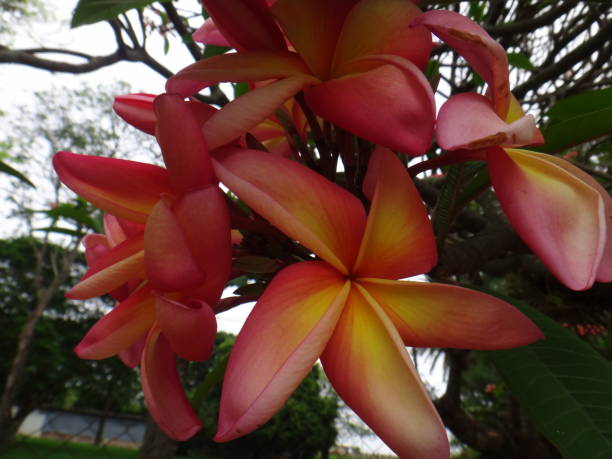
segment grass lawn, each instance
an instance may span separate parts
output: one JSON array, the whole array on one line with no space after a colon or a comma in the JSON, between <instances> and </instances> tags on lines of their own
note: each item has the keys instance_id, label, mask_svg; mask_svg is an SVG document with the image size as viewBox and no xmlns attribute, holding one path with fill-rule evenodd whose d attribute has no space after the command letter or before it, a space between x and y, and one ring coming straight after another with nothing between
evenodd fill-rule
<instances>
[{"instance_id":1,"label":"grass lawn","mask_svg":"<svg viewBox=\"0 0 612 459\"><path fill-rule=\"evenodd\" d=\"M16 443L9 449L4 451L0 451L0 459L119 459L128 458L132 459L138 457L138 451L133 449L110 446L95 446L90 444L71 442L54 439L18 437ZM207 459L203 457L177 457L174 459ZM330 459L344 459L344 457L331 455Z\"/></svg>"},{"instance_id":2,"label":"grass lawn","mask_svg":"<svg viewBox=\"0 0 612 459\"><path fill-rule=\"evenodd\" d=\"M95 446L90 444L66 442L61 440L41 438L32 438L18 437L17 441L10 449L0 452L0 458L5 459L108 459L137 458L137 451L132 449L108 446Z\"/></svg>"}]
</instances>

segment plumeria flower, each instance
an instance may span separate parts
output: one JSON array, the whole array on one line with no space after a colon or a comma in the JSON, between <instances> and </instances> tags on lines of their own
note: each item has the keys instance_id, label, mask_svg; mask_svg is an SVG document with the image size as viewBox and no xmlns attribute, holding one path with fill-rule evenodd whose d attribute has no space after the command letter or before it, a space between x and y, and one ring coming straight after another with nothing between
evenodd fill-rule
<instances>
[{"instance_id":1,"label":"plumeria flower","mask_svg":"<svg viewBox=\"0 0 612 459\"><path fill-rule=\"evenodd\" d=\"M487 161L491 181L504 212L521 237L557 278L568 287L575 290L589 289L595 281L612 282L612 198L597 181L567 161L554 156L515 148L544 142L532 116L524 114L519 104L510 93L507 59L503 48L479 26L452 12L432 11L422 15L414 22L429 28L466 58L470 64L489 84L488 96L468 93L453 96L440 108L436 124L436 135L439 145L446 150L484 150L482 158Z\"/></svg>"},{"instance_id":2,"label":"plumeria flower","mask_svg":"<svg viewBox=\"0 0 612 459\"><path fill-rule=\"evenodd\" d=\"M249 316L235 343L225 374L216 441L228 441L249 433L267 421L280 408L319 358L332 385L347 404L401 457L443 458L450 455L444 427L419 378L405 346L481 349L503 349L527 344L543 337L534 324L509 304L488 295L451 285L397 280L429 271L436 263L436 247L429 219L419 196L403 165L389 150L380 148L373 153L364 183L364 194L372 201L368 218L361 202L353 195L298 163L257 151L228 148L213 160L217 176L250 207L286 234L311 250L320 260L304 261L285 268L271 282Z\"/></svg>"},{"instance_id":3,"label":"plumeria flower","mask_svg":"<svg viewBox=\"0 0 612 459\"><path fill-rule=\"evenodd\" d=\"M75 350L80 357L95 359L106 358L126 350L146 336L141 358L141 378L146 401L152 416L171 437L181 440L191 437L200 427L200 422L185 397L176 370L176 355L189 360L203 360L209 357L216 332L214 309L231 271L230 224L224 193L218 188L199 123L191 107L178 96L162 95L155 100L156 132L167 168L124 160L78 155L62 151L54 157L54 166L62 181L81 196L103 210L117 216L116 222L132 222L130 230L121 235L118 230L107 225L106 246L100 237L88 239L90 266L84 277L68 294L70 298L83 299L127 288L129 295L94 325Z\"/></svg>"},{"instance_id":4,"label":"plumeria flower","mask_svg":"<svg viewBox=\"0 0 612 459\"><path fill-rule=\"evenodd\" d=\"M299 106L293 100L289 100L276 110L276 114L270 116L249 131L269 152L288 157L292 155L292 150L287 139L287 132L278 116L284 116L287 122L291 124L300 140L306 142L307 125L305 117ZM116 96L113 108L118 115L131 125L148 134L155 135L157 119L154 112L153 104L156 94L136 93ZM212 106L190 99L187 103L201 126L203 135L210 132L207 122L218 110ZM233 141L238 140L243 146L246 142L244 138L229 140Z\"/></svg>"},{"instance_id":5,"label":"plumeria flower","mask_svg":"<svg viewBox=\"0 0 612 459\"><path fill-rule=\"evenodd\" d=\"M407 27L421 12L412 2L392 0L305 1L279 0L269 7L263 1L253 0L222 1L203 0L219 31L239 52L220 55L199 61L182 70L167 82L166 91L187 96L211 84L225 81L242 82L275 81L250 91L231 102L210 119L209 128L215 132L220 145L255 126L265 119L285 101L302 90L308 105L317 115L367 140L414 155L422 154L430 147L435 113L435 106L431 87L422 72L427 63L432 46L431 35L424 27ZM285 36L291 45L288 49Z\"/></svg>"}]
</instances>

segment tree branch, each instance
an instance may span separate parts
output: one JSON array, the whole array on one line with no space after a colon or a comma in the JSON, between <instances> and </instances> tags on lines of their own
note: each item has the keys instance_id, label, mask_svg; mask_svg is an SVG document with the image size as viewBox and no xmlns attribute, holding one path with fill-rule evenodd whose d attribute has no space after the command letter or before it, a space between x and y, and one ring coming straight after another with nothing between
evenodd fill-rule
<instances>
[{"instance_id":1,"label":"tree branch","mask_svg":"<svg viewBox=\"0 0 612 459\"><path fill-rule=\"evenodd\" d=\"M542 69L536 73L528 80L514 89L513 93L518 100L522 99L528 91L535 89L547 81L556 78L557 76L570 69L576 64L598 50L609 40L612 33L612 22L609 22L599 30L598 33L566 55L554 64Z\"/></svg>"}]
</instances>

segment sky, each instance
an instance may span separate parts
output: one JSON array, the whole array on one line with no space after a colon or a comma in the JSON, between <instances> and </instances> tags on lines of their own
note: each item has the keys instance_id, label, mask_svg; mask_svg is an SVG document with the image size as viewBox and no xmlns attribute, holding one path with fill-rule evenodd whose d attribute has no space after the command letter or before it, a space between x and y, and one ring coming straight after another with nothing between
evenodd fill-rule
<instances>
[{"instance_id":1,"label":"sky","mask_svg":"<svg viewBox=\"0 0 612 459\"><path fill-rule=\"evenodd\" d=\"M59 90L63 87L78 87L84 82L95 85L118 81L124 81L130 84L134 90L153 93L163 93L165 79L143 64L122 62L87 74L74 75L48 72L21 65L0 64L0 111L29 100L33 91L53 89ZM53 47L85 52L94 55L104 55L114 51L114 37L109 26L103 23L85 26L70 30L69 25L72 8L77 1L55 0L46 0L44 3L49 12L48 20L26 24L19 28L12 44L12 48ZM171 42L170 51L167 55L163 53L164 45L162 39L150 39L147 46L148 51L165 66L175 72L194 61L181 44ZM237 334L253 305L244 304L217 316L219 330ZM432 386L439 395L443 387L442 365L438 364L433 372L424 378ZM368 440L370 450L380 453L391 453L379 440ZM431 366L429 361L422 359L419 366L423 370ZM198 5L194 0L185 0L178 5ZM225 294L231 294L231 290L227 290ZM65 59L62 55L57 58Z\"/></svg>"}]
</instances>

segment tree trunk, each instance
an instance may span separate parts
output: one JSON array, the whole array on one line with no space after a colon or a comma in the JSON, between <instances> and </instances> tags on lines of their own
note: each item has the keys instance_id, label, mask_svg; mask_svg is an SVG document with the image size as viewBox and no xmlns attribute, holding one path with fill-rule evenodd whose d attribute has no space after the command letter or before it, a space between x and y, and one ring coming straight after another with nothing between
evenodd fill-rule
<instances>
[{"instance_id":1,"label":"tree trunk","mask_svg":"<svg viewBox=\"0 0 612 459\"><path fill-rule=\"evenodd\" d=\"M12 442L20 424L23 419L12 415L12 408L25 372L30 347L34 337L36 325L57 289L65 282L69 275L72 262L77 250L73 249L64 259L60 269L55 276L51 284L45 287L42 286L42 269L43 257L37 252L37 264L35 272L35 283L38 287L36 290L37 304L30 314L20 333L15 354L10 368L8 372L0 401L0 447Z\"/></svg>"},{"instance_id":2,"label":"tree trunk","mask_svg":"<svg viewBox=\"0 0 612 459\"><path fill-rule=\"evenodd\" d=\"M139 459L172 459L177 452L178 446L176 442L168 437L156 424L150 417L149 419L143 443L139 451Z\"/></svg>"}]
</instances>

